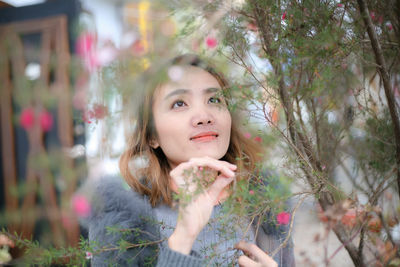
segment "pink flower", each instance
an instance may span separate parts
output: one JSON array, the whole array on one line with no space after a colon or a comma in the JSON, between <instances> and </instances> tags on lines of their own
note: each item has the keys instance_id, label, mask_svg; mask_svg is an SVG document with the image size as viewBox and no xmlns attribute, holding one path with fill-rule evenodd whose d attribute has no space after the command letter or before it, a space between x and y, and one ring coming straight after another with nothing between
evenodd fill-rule
<instances>
[{"instance_id":1,"label":"pink flower","mask_svg":"<svg viewBox=\"0 0 400 267\"><path fill-rule=\"evenodd\" d=\"M34 109L32 108L26 108L21 112L20 119L20 123L22 127L26 130L27 130L31 129L34 123Z\"/></svg>"},{"instance_id":2,"label":"pink flower","mask_svg":"<svg viewBox=\"0 0 400 267\"><path fill-rule=\"evenodd\" d=\"M250 195L254 195L254 191L252 190L250 190L249 193Z\"/></svg>"},{"instance_id":3,"label":"pink flower","mask_svg":"<svg viewBox=\"0 0 400 267\"><path fill-rule=\"evenodd\" d=\"M387 25L386 26L389 30L390 32L393 28L393 27L391 23L389 22L385 24Z\"/></svg>"},{"instance_id":4,"label":"pink flower","mask_svg":"<svg viewBox=\"0 0 400 267\"><path fill-rule=\"evenodd\" d=\"M254 141L259 142L257 143L261 143L262 142L262 138L260 136L256 136L255 138L254 136Z\"/></svg>"},{"instance_id":5,"label":"pink flower","mask_svg":"<svg viewBox=\"0 0 400 267\"><path fill-rule=\"evenodd\" d=\"M102 119L108 114L108 110L107 107L101 104L94 104L93 108L93 112L92 113L94 118L98 119Z\"/></svg>"},{"instance_id":6,"label":"pink flower","mask_svg":"<svg viewBox=\"0 0 400 267\"><path fill-rule=\"evenodd\" d=\"M286 11L285 11L282 16L282 20L285 20L287 13Z\"/></svg>"},{"instance_id":7,"label":"pink flower","mask_svg":"<svg viewBox=\"0 0 400 267\"><path fill-rule=\"evenodd\" d=\"M82 113L82 120L85 122L90 124L92 121L90 121L90 118L92 114L92 111L86 111Z\"/></svg>"},{"instance_id":8,"label":"pink flower","mask_svg":"<svg viewBox=\"0 0 400 267\"><path fill-rule=\"evenodd\" d=\"M353 209L349 209L343 216L341 219L342 224L343 224L351 228L355 226L357 222L357 214L355 210Z\"/></svg>"},{"instance_id":9,"label":"pink flower","mask_svg":"<svg viewBox=\"0 0 400 267\"><path fill-rule=\"evenodd\" d=\"M343 7L343 4L339 3L338 2L337 7Z\"/></svg>"},{"instance_id":10,"label":"pink flower","mask_svg":"<svg viewBox=\"0 0 400 267\"><path fill-rule=\"evenodd\" d=\"M92 122L91 119L93 119L97 120L102 119L106 116L108 115L108 110L106 106L102 104L95 103L92 108L93 109L84 111L82 116L82 120L87 123L91 123Z\"/></svg>"},{"instance_id":11,"label":"pink flower","mask_svg":"<svg viewBox=\"0 0 400 267\"><path fill-rule=\"evenodd\" d=\"M76 44L76 50L77 54L81 57L85 66L88 71L92 71L95 70L101 65L100 62L98 54L96 50L96 36L90 33L82 33L78 38Z\"/></svg>"},{"instance_id":12,"label":"pink flower","mask_svg":"<svg viewBox=\"0 0 400 267\"><path fill-rule=\"evenodd\" d=\"M132 51L133 55L138 57L142 56L146 53L145 48L142 41L141 40L137 40L133 43L132 47Z\"/></svg>"},{"instance_id":13,"label":"pink flower","mask_svg":"<svg viewBox=\"0 0 400 267\"><path fill-rule=\"evenodd\" d=\"M257 27L255 23L250 22L247 26L247 28L251 31L257 31L258 28Z\"/></svg>"},{"instance_id":14,"label":"pink flower","mask_svg":"<svg viewBox=\"0 0 400 267\"><path fill-rule=\"evenodd\" d=\"M40 117L40 123L41 127L45 133L46 132L47 132L52 128L53 124L53 118L51 114L51 113L46 110L45 110L41 112Z\"/></svg>"},{"instance_id":15,"label":"pink flower","mask_svg":"<svg viewBox=\"0 0 400 267\"><path fill-rule=\"evenodd\" d=\"M371 11L370 14L371 19L374 20L376 19L375 12Z\"/></svg>"},{"instance_id":16,"label":"pink flower","mask_svg":"<svg viewBox=\"0 0 400 267\"><path fill-rule=\"evenodd\" d=\"M88 259L92 259L93 256L91 252L86 252L86 254L85 258Z\"/></svg>"},{"instance_id":17,"label":"pink flower","mask_svg":"<svg viewBox=\"0 0 400 267\"><path fill-rule=\"evenodd\" d=\"M82 33L78 38L76 42L76 51L79 56L84 57L92 51L95 45L95 37L93 34L85 32L86 33Z\"/></svg>"},{"instance_id":18,"label":"pink flower","mask_svg":"<svg viewBox=\"0 0 400 267\"><path fill-rule=\"evenodd\" d=\"M207 37L205 43L206 41L206 45L207 47L212 49L216 47L218 43L216 39L213 37Z\"/></svg>"},{"instance_id":19,"label":"pink flower","mask_svg":"<svg viewBox=\"0 0 400 267\"><path fill-rule=\"evenodd\" d=\"M251 138L251 134L249 132L245 132L247 133L244 133L244 137L247 139L250 139Z\"/></svg>"},{"instance_id":20,"label":"pink flower","mask_svg":"<svg viewBox=\"0 0 400 267\"><path fill-rule=\"evenodd\" d=\"M75 213L80 217L86 217L90 215L91 209L90 205L88 201L85 196L79 195L75 195L72 200L72 207Z\"/></svg>"},{"instance_id":21,"label":"pink flower","mask_svg":"<svg viewBox=\"0 0 400 267\"><path fill-rule=\"evenodd\" d=\"M281 213L277 214L277 221L279 225L283 224L284 225L288 224L290 220L290 214L286 212L279 212Z\"/></svg>"}]
</instances>

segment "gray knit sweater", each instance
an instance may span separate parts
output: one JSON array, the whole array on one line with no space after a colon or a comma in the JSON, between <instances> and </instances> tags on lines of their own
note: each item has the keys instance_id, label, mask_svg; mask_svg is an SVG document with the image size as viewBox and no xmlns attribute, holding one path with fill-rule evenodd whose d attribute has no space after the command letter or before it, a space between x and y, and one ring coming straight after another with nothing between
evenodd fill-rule
<instances>
[{"instance_id":1,"label":"gray knit sweater","mask_svg":"<svg viewBox=\"0 0 400 267\"><path fill-rule=\"evenodd\" d=\"M102 248L102 252L93 255L92 266L147 266L170 267L207 266L206 261L198 251L192 251L189 256L170 250L162 239L164 227L170 227L159 223L156 209L152 208L147 197L139 194L130 189L120 177L104 177L93 182L88 186L91 190L91 213L89 217L82 221L83 226L87 227L89 231L89 241L97 248ZM266 218L260 228L256 237L256 244L264 250L270 252L279 246L286 236L287 228L271 226ZM274 257L279 266L294 266L293 246L290 241L287 246L281 249ZM125 246L127 249L115 249ZM133 248L130 244L135 244Z\"/></svg>"}]
</instances>

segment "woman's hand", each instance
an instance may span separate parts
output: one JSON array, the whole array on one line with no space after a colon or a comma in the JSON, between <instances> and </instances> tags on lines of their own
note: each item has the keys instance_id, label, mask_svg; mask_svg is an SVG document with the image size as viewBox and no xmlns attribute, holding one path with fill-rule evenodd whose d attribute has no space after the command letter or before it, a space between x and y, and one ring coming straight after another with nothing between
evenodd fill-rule
<instances>
[{"instance_id":1,"label":"woman's hand","mask_svg":"<svg viewBox=\"0 0 400 267\"><path fill-rule=\"evenodd\" d=\"M276 267L278 266L276 262L262 250L257 246L254 244L249 243L242 241L241 241L235 245L235 249L236 248L243 251L245 255L240 256L238 260L239 266L244 267Z\"/></svg>"},{"instance_id":2,"label":"woman's hand","mask_svg":"<svg viewBox=\"0 0 400 267\"><path fill-rule=\"evenodd\" d=\"M190 198L188 202L181 203L179 207L179 214L176 227L168 242L169 247L174 250L185 254L189 254L193 244L200 232L207 223L211 215L214 205L223 189L234 180L236 166L225 161L218 160L208 157L202 157L200 158L193 158L187 162L182 163L175 168L170 173L171 177L180 190L184 190L185 194L189 194ZM207 174L214 177L202 177L203 173ZM205 189L203 184L212 183ZM212 171L202 172L206 169ZM198 181L199 178L206 181ZM216 180L212 181L213 178Z\"/></svg>"}]
</instances>

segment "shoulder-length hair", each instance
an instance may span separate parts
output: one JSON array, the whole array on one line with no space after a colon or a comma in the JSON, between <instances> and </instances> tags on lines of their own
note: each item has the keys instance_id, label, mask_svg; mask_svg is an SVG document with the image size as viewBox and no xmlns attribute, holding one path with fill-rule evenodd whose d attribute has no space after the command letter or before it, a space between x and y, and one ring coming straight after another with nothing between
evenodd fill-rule
<instances>
[{"instance_id":1,"label":"shoulder-length hair","mask_svg":"<svg viewBox=\"0 0 400 267\"><path fill-rule=\"evenodd\" d=\"M169 67L174 66L194 66L204 69L216 78L220 85L228 104L228 109L231 99L230 90L228 83L223 75L219 73L209 64L195 55L184 55L175 58L157 69L157 70L152 69L147 72L147 75L152 77L137 102L136 125L133 133L129 138L126 151L122 154L119 163L120 172L128 184L135 190L141 194L148 196L152 207L162 202L168 205L172 205L173 199L169 173L171 170L166 157L160 147L153 149L151 143L157 135L155 129L152 111L153 97L156 89L163 83L168 81L166 73ZM237 165L237 173L243 175L238 175L237 179L250 179L250 173L254 172L256 163L261 157L261 149L253 140L245 138L238 125L238 116L231 111L232 121L230 142L226 155L221 159ZM140 166L135 166L135 162L142 162Z\"/></svg>"}]
</instances>

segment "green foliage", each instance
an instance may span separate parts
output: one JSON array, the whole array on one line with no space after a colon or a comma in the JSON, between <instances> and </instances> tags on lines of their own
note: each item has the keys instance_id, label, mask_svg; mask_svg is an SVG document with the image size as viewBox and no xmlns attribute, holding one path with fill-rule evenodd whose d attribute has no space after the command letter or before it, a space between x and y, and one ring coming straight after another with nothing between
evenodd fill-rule
<instances>
[{"instance_id":1,"label":"green foliage","mask_svg":"<svg viewBox=\"0 0 400 267\"><path fill-rule=\"evenodd\" d=\"M250 180L238 180L234 185L232 193L224 206L224 212L227 214L235 214L239 216L247 214L252 218L260 216L264 216L267 212L271 214L277 214L281 211L287 209L286 203L290 197L289 182L285 177L277 175L277 174L270 170L265 170L257 174L252 174ZM276 224L275 218L272 218L272 223Z\"/></svg>"},{"instance_id":2,"label":"green foliage","mask_svg":"<svg viewBox=\"0 0 400 267\"><path fill-rule=\"evenodd\" d=\"M282 174L238 174L251 177L250 182L241 178L234 184L230 198L223 205L225 217L221 219L221 232L230 237L228 220L239 220L244 213L253 218L269 213L276 214L284 210L290 194L290 181L303 179L319 202L331 195L332 206L338 206L346 199L351 199L355 208L364 208L355 196L354 191L363 193L369 206L374 207L378 201L384 202L386 189L391 187L394 191L396 163L394 128L381 87L374 54L356 1L295 1L251 0L245 1L174 1L157 1L152 8L163 11L151 17L151 25L154 29L152 48L143 54L132 52L133 47L121 49L120 54L113 62L89 74L73 57L70 71L75 89L80 90L79 78L96 77L96 92L87 90L90 107L99 102L107 107L115 106L115 100L121 104L103 120L96 118L94 125L104 123L107 137L113 136L117 124L124 120L128 130L136 124L129 116L138 104L138 95L166 80L168 75L166 70L155 73L147 73L144 78L140 75L151 64L155 65L181 53L195 53L211 58L219 70L227 74L231 85L227 94L231 113L239 113L246 121L244 126L252 137L261 137L259 144L268 147L268 157L283 159L287 165L277 167ZM24 258L14 261L41 265L64 263L71 265L87 265L86 252L98 253L103 250L117 250L121 253L130 248L150 245L140 238L140 229L122 229L118 225L107 228L107 233L122 237L115 247L103 248L82 239L77 248L60 248L46 247L41 243L2 231L25 250ZM398 10L392 0L382 1L367 1L373 26L381 45L393 86L398 88L399 66ZM39 81L28 80L24 75L14 76L13 98L18 109L25 107L36 101L50 109L56 107L55 96ZM63 151L50 151L49 155L39 153L30 159L29 166L37 172L47 168L55 177L62 176L64 183L74 182L76 172L81 173L85 167L72 169L66 165ZM188 184L173 197L185 206L214 181L203 178L210 175L207 169L189 171L184 174L197 182L195 192ZM165 37L162 30L164 7L169 8L171 17L175 19L177 32ZM372 235L367 238L379 262L382 251L373 247L391 239ZM27 184L20 183L10 194L22 196L38 189ZM352 186L351 191L343 187L337 172L345 170ZM398 209L394 208L391 217L387 215L392 211L387 209L376 213L397 222L400 218ZM21 219L21 214L1 214L1 222L10 223ZM218 44L216 48L207 47L204 42L207 36L214 36ZM14 53L12 40L3 40L7 52ZM60 182L57 189L62 191L62 182L49 176L45 182L53 184ZM211 248L204 248L211 259L219 255ZM138 239L135 245L125 240L131 235ZM276 121L272 121L271 112L274 108L278 111ZM370 234L365 225L355 231ZM51 55L51 69L57 59L57 55ZM388 237L392 233L390 227L381 235ZM363 255L362 243L355 254ZM222 259L222 265L229 264L232 259ZM146 264L154 264L154 258L149 258ZM350 161L350 172L344 162ZM159 222L161 227L171 227ZM395 258L389 265L398 262ZM28 218L31 214L22 214Z\"/></svg>"},{"instance_id":3,"label":"green foliage","mask_svg":"<svg viewBox=\"0 0 400 267\"><path fill-rule=\"evenodd\" d=\"M36 240L32 240L23 238L17 233L12 234L7 231L7 229L2 229L1 234L5 236L14 242L15 246L25 251L22 258L15 259L9 262L9 264L20 266L32 265L49 266L56 264L67 266L88 266L86 251L91 251L91 248L87 240L81 237L78 247L63 247L57 248L52 246L44 247Z\"/></svg>"},{"instance_id":4,"label":"green foliage","mask_svg":"<svg viewBox=\"0 0 400 267\"><path fill-rule=\"evenodd\" d=\"M390 116L388 110L384 110L382 116L374 118L370 117L366 120L365 131L365 136L362 138L354 138L354 142L356 142L359 149L360 164L363 164L383 178L387 173L391 171L395 163L396 157L394 147L393 126L390 120ZM363 149L368 146L368 151Z\"/></svg>"}]
</instances>

